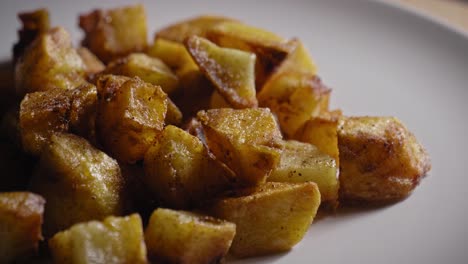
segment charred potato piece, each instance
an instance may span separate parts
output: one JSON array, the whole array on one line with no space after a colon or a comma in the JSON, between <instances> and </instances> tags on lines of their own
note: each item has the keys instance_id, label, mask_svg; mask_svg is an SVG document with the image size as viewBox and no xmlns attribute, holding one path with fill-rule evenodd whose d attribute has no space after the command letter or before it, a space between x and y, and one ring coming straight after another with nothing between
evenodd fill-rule
<instances>
[{"instance_id":1,"label":"charred potato piece","mask_svg":"<svg viewBox=\"0 0 468 264\"><path fill-rule=\"evenodd\" d=\"M172 72L170 68L157 58L154 58L142 53L134 53L128 56L109 63L105 71L106 74L122 75L130 77L139 77L144 81L155 85L159 85L165 93L170 94L178 87L178 77Z\"/></svg>"},{"instance_id":2,"label":"charred potato piece","mask_svg":"<svg viewBox=\"0 0 468 264\"><path fill-rule=\"evenodd\" d=\"M89 74L95 74L103 71L106 67L90 50L85 47L79 47L77 50L78 55L80 56L84 63L86 67L86 72Z\"/></svg>"},{"instance_id":3,"label":"charred potato piece","mask_svg":"<svg viewBox=\"0 0 468 264\"><path fill-rule=\"evenodd\" d=\"M327 109L331 90L322 83L319 77L297 72L292 72L279 75L277 75L274 80L270 80L258 95L259 104L263 107L269 107L273 113L277 115L281 129L287 138L292 138L295 134L311 117L318 116L323 108Z\"/></svg>"},{"instance_id":4,"label":"charred potato piece","mask_svg":"<svg viewBox=\"0 0 468 264\"><path fill-rule=\"evenodd\" d=\"M210 156L207 149L198 138L179 128L169 125L163 130L161 134L147 152L144 159L145 173L145 181L153 192L160 198L164 205L174 208L188 208L206 200L213 198L229 188L230 171Z\"/></svg>"},{"instance_id":5,"label":"charred potato piece","mask_svg":"<svg viewBox=\"0 0 468 264\"><path fill-rule=\"evenodd\" d=\"M34 155L39 155L44 145L48 144L50 136L54 133L71 131L89 139L93 141L94 137L94 114L96 106L97 97L96 86L86 83L72 90L65 90L57 88L47 91L27 94L21 102L19 116L19 122L22 145L25 151Z\"/></svg>"},{"instance_id":6,"label":"charred potato piece","mask_svg":"<svg viewBox=\"0 0 468 264\"><path fill-rule=\"evenodd\" d=\"M18 32L19 39L17 43L13 47L13 58L15 63L23 54L25 49L33 42L36 37L50 29L50 24L49 13L47 9L38 9L31 12L26 12L18 14L18 16L22 23L23 27Z\"/></svg>"},{"instance_id":7,"label":"charred potato piece","mask_svg":"<svg viewBox=\"0 0 468 264\"><path fill-rule=\"evenodd\" d=\"M69 33L63 27L58 27L50 30L45 33L38 36L25 51L22 57L18 60L15 70L15 81L16 93L21 96L31 92L49 90L54 88L71 89L85 82L84 76L86 68L84 62L72 46Z\"/></svg>"},{"instance_id":8,"label":"charred potato piece","mask_svg":"<svg viewBox=\"0 0 468 264\"><path fill-rule=\"evenodd\" d=\"M41 196L27 192L8 192L6 193L0 193L0 228L1 232L0 247L0 263L16 263L15 261L35 254L38 248L39 241L42 240L42 235L41 228L45 201Z\"/></svg>"},{"instance_id":9,"label":"charred potato piece","mask_svg":"<svg viewBox=\"0 0 468 264\"><path fill-rule=\"evenodd\" d=\"M142 160L145 153L157 135L162 131L167 110L167 95L162 91L160 87L145 82L138 78L130 78L122 76L105 75L98 79L97 87L98 91L98 104L97 111L96 126L98 137L104 148L113 156L120 161L130 163Z\"/></svg>"},{"instance_id":10,"label":"charred potato piece","mask_svg":"<svg viewBox=\"0 0 468 264\"><path fill-rule=\"evenodd\" d=\"M148 226L145 231L145 238L149 255L157 260L166 261L170 263L220 263L228 251L236 232L235 224L222 220L189 212L159 208L155 210L150 219Z\"/></svg>"},{"instance_id":11,"label":"charred potato piece","mask_svg":"<svg viewBox=\"0 0 468 264\"><path fill-rule=\"evenodd\" d=\"M283 38L271 32L241 23L233 21L226 21L218 24L212 27L207 33L207 38L222 47L233 48L255 53L257 57L256 66L256 85L257 89L260 89L268 77L276 67L280 65L292 48L292 45Z\"/></svg>"},{"instance_id":12,"label":"charred potato piece","mask_svg":"<svg viewBox=\"0 0 468 264\"><path fill-rule=\"evenodd\" d=\"M217 16L212 16L206 15L204 16L200 16L179 22L175 24L170 25L156 33L155 39L159 39L159 38L181 43L187 38L193 35L196 35L202 37L206 37L206 33L209 29L218 24L222 22L229 21L235 21L229 18Z\"/></svg>"},{"instance_id":13,"label":"charred potato piece","mask_svg":"<svg viewBox=\"0 0 468 264\"><path fill-rule=\"evenodd\" d=\"M213 84L217 90L224 98L228 102L235 108L241 108L256 107L258 104L256 96L255 83L255 62L256 58L255 54L238 50L220 47L206 39L195 36L187 38L185 44L187 49L194 60L205 75Z\"/></svg>"},{"instance_id":14,"label":"charred potato piece","mask_svg":"<svg viewBox=\"0 0 468 264\"><path fill-rule=\"evenodd\" d=\"M23 149L28 153L35 155L39 155L41 152L43 147L48 144L50 136L56 132L67 132L69 129L69 112L71 108L71 103L69 95L63 89L57 88L44 92L38 92L27 94L22 101L20 107L19 119L20 131Z\"/></svg>"},{"instance_id":15,"label":"charred potato piece","mask_svg":"<svg viewBox=\"0 0 468 264\"><path fill-rule=\"evenodd\" d=\"M358 201L372 203L390 202L404 198L409 195L418 184L421 179L431 168L429 157L426 151L411 132L397 119L393 117L344 117L338 123L338 140L340 160L340 199L347 201Z\"/></svg>"},{"instance_id":16,"label":"charred potato piece","mask_svg":"<svg viewBox=\"0 0 468 264\"><path fill-rule=\"evenodd\" d=\"M198 112L197 116L203 126L203 130L205 134L208 147L219 160L224 163L232 170L236 173L236 180L239 185L244 186L254 186L264 183L266 179L279 162L281 151L281 134L274 118L269 109L264 108L236 110L224 108Z\"/></svg>"},{"instance_id":17,"label":"charred potato piece","mask_svg":"<svg viewBox=\"0 0 468 264\"><path fill-rule=\"evenodd\" d=\"M146 256L146 247L144 243L144 236L141 217L136 214L124 217L107 217L102 222L98 221L93 221L77 224L66 230L55 234L53 238L49 240L49 246L53 259L54 263L68 263L72 264L85 263L103 263L126 264L134 263L143 264L148 263Z\"/></svg>"},{"instance_id":18,"label":"charred potato piece","mask_svg":"<svg viewBox=\"0 0 468 264\"><path fill-rule=\"evenodd\" d=\"M85 37L82 42L83 46L88 48L101 60L105 63L107 63L119 57L125 56L133 52L143 51L147 45L147 26L145 8L141 5L130 6L106 10L95 10L87 14L81 15L79 21L79 25L85 33Z\"/></svg>"},{"instance_id":19,"label":"charred potato piece","mask_svg":"<svg viewBox=\"0 0 468 264\"><path fill-rule=\"evenodd\" d=\"M63 230L79 222L102 219L109 215L122 215L123 201L122 191L124 184L120 169L116 161L91 145L85 139L69 134L56 134L51 137L51 143L46 146L41 155L40 161L31 181L31 190L43 196L47 202L44 217L44 233L49 237L58 231Z\"/></svg>"},{"instance_id":20,"label":"charred potato piece","mask_svg":"<svg viewBox=\"0 0 468 264\"><path fill-rule=\"evenodd\" d=\"M336 110L328 112L322 112L318 117L314 117L307 121L301 129L299 129L294 138L300 141L309 143L314 145L322 152L330 156L335 159L338 168L339 166L339 158L338 139L337 132L338 120L342 115L341 110Z\"/></svg>"},{"instance_id":21,"label":"charred potato piece","mask_svg":"<svg viewBox=\"0 0 468 264\"><path fill-rule=\"evenodd\" d=\"M314 218L320 204L320 194L317 185L311 182L299 183L278 183L268 182L253 193L243 196L226 198L218 201L211 207L207 210L214 216L232 222L236 224L236 235L230 249L230 253L238 257L245 257L262 255L289 250L303 238Z\"/></svg>"},{"instance_id":22,"label":"charred potato piece","mask_svg":"<svg viewBox=\"0 0 468 264\"><path fill-rule=\"evenodd\" d=\"M185 47L182 43L172 41L160 38L156 38L154 44L148 48L147 52L150 56L159 58L160 59L173 70L177 72L182 69L186 70L191 69L198 69L198 67L193 60Z\"/></svg>"},{"instance_id":23,"label":"charred potato piece","mask_svg":"<svg viewBox=\"0 0 468 264\"><path fill-rule=\"evenodd\" d=\"M328 202L331 204L336 204L338 200L339 181L337 176L338 172L335 160L331 157L321 152L313 145L292 140L288 140L284 142L284 148L282 153L280 162L276 169L272 172L268 180L272 182L286 182L297 183L310 181L316 183L319 188L322 202Z\"/></svg>"}]
</instances>

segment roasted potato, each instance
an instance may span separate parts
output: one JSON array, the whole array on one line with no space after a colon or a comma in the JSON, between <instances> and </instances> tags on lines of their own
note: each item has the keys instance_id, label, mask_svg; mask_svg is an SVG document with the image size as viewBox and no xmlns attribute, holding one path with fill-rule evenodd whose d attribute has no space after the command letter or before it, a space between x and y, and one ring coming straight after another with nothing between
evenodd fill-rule
<instances>
[{"instance_id":1,"label":"roasted potato","mask_svg":"<svg viewBox=\"0 0 468 264\"><path fill-rule=\"evenodd\" d=\"M218 201L206 210L216 217L232 222L236 224L236 235L230 249L230 253L238 257L244 257L255 256L284 251L290 249L302 239L313 220L320 204L320 194L317 186L314 182L296 183L280 183L268 182L253 193L243 196L225 198Z\"/></svg>"},{"instance_id":2,"label":"roasted potato","mask_svg":"<svg viewBox=\"0 0 468 264\"><path fill-rule=\"evenodd\" d=\"M310 119L298 130L293 138L300 141L309 143L314 145L322 152L332 157L336 162L337 167L339 167L339 160L338 139L337 132L338 120L342 115L341 110L336 110L328 112L323 112L319 115Z\"/></svg>"},{"instance_id":3,"label":"roasted potato","mask_svg":"<svg viewBox=\"0 0 468 264\"><path fill-rule=\"evenodd\" d=\"M338 129L338 141L340 161L340 199L344 201L354 201L370 203L377 203L390 202L404 198L409 195L418 184L421 179L432 167L427 153L414 136L397 118L391 117L345 117L339 120Z\"/></svg>"},{"instance_id":4,"label":"roasted potato","mask_svg":"<svg viewBox=\"0 0 468 264\"><path fill-rule=\"evenodd\" d=\"M191 263L195 264L210 263L220 263L228 251L236 232L235 224L222 220L189 212L159 208L153 212L148 225L145 231L145 239L149 255L156 260L171 263Z\"/></svg>"},{"instance_id":5,"label":"roasted potato","mask_svg":"<svg viewBox=\"0 0 468 264\"><path fill-rule=\"evenodd\" d=\"M319 188L322 202L328 202L329 204L336 205L338 200L339 181L338 180L338 169L335 160L331 157L321 152L313 145L292 140L288 140L284 142L284 147L279 165L273 170L268 180L272 182L306 182L311 181L316 183Z\"/></svg>"},{"instance_id":6,"label":"roasted potato","mask_svg":"<svg viewBox=\"0 0 468 264\"><path fill-rule=\"evenodd\" d=\"M49 13L47 9L39 9L29 12L25 12L18 14L18 17L22 23L22 28L18 32L19 39L17 43L13 47L13 59L15 63L23 54L25 49L33 42L35 38L42 34L46 32L50 29L50 24Z\"/></svg>"},{"instance_id":7,"label":"roasted potato","mask_svg":"<svg viewBox=\"0 0 468 264\"><path fill-rule=\"evenodd\" d=\"M198 67L193 60L185 47L182 43L172 41L161 38L156 38L153 45L147 49L147 54L153 57L156 57L160 59L173 70L177 73L180 71L186 71L190 69L198 69Z\"/></svg>"},{"instance_id":8,"label":"roasted potato","mask_svg":"<svg viewBox=\"0 0 468 264\"><path fill-rule=\"evenodd\" d=\"M167 110L167 95L162 91L160 87L145 82L138 78L130 78L122 76L106 75L99 78L97 82L98 96L98 101L96 123L97 134L100 142L107 151L114 157L120 161L130 163L134 163L139 160L142 160L145 153L164 126L164 122Z\"/></svg>"},{"instance_id":9,"label":"roasted potato","mask_svg":"<svg viewBox=\"0 0 468 264\"><path fill-rule=\"evenodd\" d=\"M147 29L145 8L141 5L130 6L106 10L95 10L87 14L81 15L79 21L79 25L85 33L85 37L82 42L82 45L90 49L99 59L105 63L109 62L120 57L125 56L133 52L145 51L147 44Z\"/></svg>"},{"instance_id":10,"label":"roasted potato","mask_svg":"<svg viewBox=\"0 0 468 264\"><path fill-rule=\"evenodd\" d=\"M89 74L96 74L102 72L105 68L106 67L90 50L85 47L79 47L77 50L78 55L80 56L84 63L86 67L86 72Z\"/></svg>"},{"instance_id":11,"label":"roasted potato","mask_svg":"<svg viewBox=\"0 0 468 264\"><path fill-rule=\"evenodd\" d=\"M263 184L271 172L279 163L281 152L281 134L274 118L269 109L264 108L236 110L224 108L198 112L197 116L202 124L208 147L219 160L224 163L232 170L236 173L236 179L238 185L245 186L253 186Z\"/></svg>"},{"instance_id":12,"label":"roasted potato","mask_svg":"<svg viewBox=\"0 0 468 264\"><path fill-rule=\"evenodd\" d=\"M123 194L124 180L117 162L99 150L95 148L82 138L69 134L54 134L51 138L50 143L44 149L40 158L39 164L31 180L31 190L43 196L47 202L44 217L44 233L48 237L77 223L92 220L100 220L109 215L122 215L124 199Z\"/></svg>"},{"instance_id":13,"label":"roasted potato","mask_svg":"<svg viewBox=\"0 0 468 264\"><path fill-rule=\"evenodd\" d=\"M272 112L276 114L282 131L287 138L293 138L298 129L302 127L309 119L320 114L321 110L328 107L328 100L331 90L323 84L318 77L299 72L291 72L280 75L276 75L274 80L270 80L264 87L258 96L260 106L270 108Z\"/></svg>"},{"instance_id":14,"label":"roasted potato","mask_svg":"<svg viewBox=\"0 0 468 264\"><path fill-rule=\"evenodd\" d=\"M66 230L56 234L48 242L54 263L67 263L74 264L85 263L141 264L148 263L146 255L146 247L144 241L144 236L141 217L136 214L124 217L107 217L102 222L98 221L93 221L77 224Z\"/></svg>"},{"instance_id":15,"label":"roasted potato","mask_svg":"<svg viewBox=\"0 0 468 264\"><path fill-rule=\"evenodd\" d=\"M164 62L156 58L151 57L143 53L132 53L126 57L118 59L109 63L105 71L106 74L122 75L130 77L139 77L144 81L155 85L159 85L165 93L170 94L178 87L178 78Z\"/></svg>"},{"instance_id":16,"label":"roasted potato","mask_svg":"<svg viewBox=\"0 0 468 264\"><path fill-rule=\"evenodd\" d=\"M28 192L7 192L5 193L0 193L0 232L1 236L0 243L0 263L16 263L15 260L24 259L37 253L39 241L43 239L41 229L45 200L39 195Z\"/></svg>"},{"instance_id":17,"label":"roasted potato","mask_svg":"<svg viewBox=\"0 0 468 264\"><path fill-rule=\"evenodd\" d=\"M15 70L15 82L16 92L20 97L28 93L38 91L44 91L56 88L68 89L72 89L85 82L84 76L86 68L84 62L72 46L69 33L63 27L58 27L50 30L45 33L38 36L25 51L22 57L18 60Z\"/></svg>"},{"instance_id":18,"label":"roasted potato","mask_svg":"<svg viewBox=\"0 0 468 264\"><path fill-rule=\"evenodd\" d=\"M94 114L96 106L97 97L96 86L86 83L72 90L65 90L58 88L46 91L27 94L21 102L19 114L19 129L24 150L29 153L35 155L39 155L44 145L48 144L50 136L54 133L71 131L90 139L94 139Z\"/></svg>"},{"instance_id":19,"label":"roasted potato","mask_svg":"<svg viewBox=\"0 0 468 264\"><path fill-rule=\"evenodd\" d=\"M214 26L220 23L227 21L236 21L230 18L217 16L204 15L206 16L200 16L185 20L179 22L168 26L157 32L154 39L164 39L172 41L181 43L185 41L185 39L193 35L202 37L206 37L206 32Z\"/></svg>"},{"instance_id":20,"label":"roasted potato","mask_svg":"<svg viewBox=\"0 0 468 264\"><path fill-rule=\"evenodd\" d=\"M190 54L201 70L227 102L228 102L235 108L239 108L256 107L258 104L256 96L255 83L255 54L238 50L226 48L222 48L218 46L206 39L194 36L188 38L185 42L186 47Z\"/></svg>"},{"instance_id":21,"label":"roasted potato","mask_svg":"<svg viewBox=\"0 0 468 264\"><path fill-rule=\"evenodd\" d=\"M182 124L183 120L183 115L181 111L173 101L169 98L167 98L167 111L165 119L165 124L170 125L180 126Z\"/></svg>"},{"instance_id":22,"label":"roasted potato","mask_svg":"<svg viewBox=\"0 0 468 264\"><path fill-rule=\"evenodd\" d=\"M293 48L293 45L283 38L271 32L235 21L226 21L215 25L206 32L207 38L222 47L232 48L255 53L257 58L256 63L256 79L255 77L257 91L261 88L268 77L281 63Z\"/></svg>"},{"instance_id":23,"label":"roasted potato","mask_svg":"<svg viewBox=\"0 0 468 264\"><path fill-rule=\"evenodd\" d=\"M224 108L232 108L232 107L221 95L216 89L212 94L210 98L210 104L209 108L211 109Z\"/></svg>"},{"instance_id":24,"label":"roasted potato","mask_svg":"<svg viewBox=\"0 0 468 264\"><path fill-rule=\"evenodd\" d=\"M203 143L198 138L179 128L169 125L162 132L155 142L146 153L144 161L145 171L145 181L153 192L160 198L164 205L174 208L189 208L215 196L229 189L231 180L233 179L232 172L218 161L211 157Z\"/></svg>"}]
</instances>

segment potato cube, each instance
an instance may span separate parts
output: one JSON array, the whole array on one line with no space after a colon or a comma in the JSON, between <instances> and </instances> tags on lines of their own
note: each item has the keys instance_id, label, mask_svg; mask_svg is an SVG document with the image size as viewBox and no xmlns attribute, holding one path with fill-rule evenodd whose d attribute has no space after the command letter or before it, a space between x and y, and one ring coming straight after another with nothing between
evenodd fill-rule
<instances>
[{"instance_id":1,"label":"potato cube","mask_svg":"<svg viewBox=\"0 0 468 264\"><path fill-rule=\"evenodd\" d=\"M6 193L0 193L0 263L17 263L13 261L35 254L38 248L38 244L42 237L41 227L45 201L41 196L27 192L8 192Z\"/></svg>"},{"instance_id":2,"label":"potato cube","mask_svg":"<svg viewBox=\"0 0 468 264\"><path fill-rule=\"evenodd\" d=\"M306 122L302 128L298 130L298 131L294 137L297 140L315 145L320 151L332 157L336 162L337 167L339 167L339 160L338 139L337 132L338 120L342 115L341 110L336 110L329 112L322 112L319 116L311 118Z\"/></svg>"},{"instance_id":3,"label":"potato cube","mask_svg":"<svg viewBox=\"0 0 468 264\"><path fill-rule=\"evenodd\" d=\"M85 47L78 47L77 52L83 61L86 67L86 72L89 74L96 74L101 72L105 69L105 65L88 49Z\"/></svg>"},{"instance_id":4,"label":"potato cube","mask_svg":"<svg viewBox=\"0 0 468 264\"><path fill-rule=\"evenodd\" d=\"M44 145L48 144L50 136L54 133L71 131L89 139L94 139L94 115L96 106L97 96L96 86L87 83L71 90L65 90L58 88L42 92L38 92L27 94L21 102L19 116L19 128L21 136L22 145L25 151L34 155L39 155Z\"/></svg>"},{"instance_id":5,"label":"potato cube","mask_svg":"<svg viewBox=\"0 0 468 264\"><path fill-rule=\"evenodd\" d=\"M95 148L82 138L69 134L56 134L51 137L51 143L45 147L41 155L39 163L31 181L31 190L43 196L47 202L44 217L44 232L48 238L58 231L63 230L79 222L102 219L109 215L122 215L123 201L122 193L124 182L117 162L99 150Z\"/></svg>"},{"instance_id":6,"label":"potato cube","mask_svg":"<svg viewBox=\"0 0 468 264\"><path fill-rule=\"evenodd\" d=\"M98 137L104 148L114 157L120 161L130 163L142 160L145 153L157 135L164 128L164 122L167 110L167 95L162 91L160 87L145 82L138 78L130 78L122 76L105 75L99 78L97 83L98 95L98 104L97 111L96 126Z\"/></svg>"},{"instance_id":7,"label":"potato cube","mask_svg":"<svg viewBox=\"0 0 468 264\"><path fill-rule=\"evenodd\" d=\"M296 183L312 181L318 185L320 192L322 202L328 202L331 204L336 204L338 200L338 194L339 186L338 177L338 172L335 160L331 157L321 152L313 145L292 140L284 141L284 148L281 157L280 163L277 168L273 171L267 181L276 182L289 182Z\"/></svg>"},{"instance_id":8,"label":"potato cube","mask_svg":"<svg viewBox=\"0 0 468 264\"><path fill-rule=\"evenodd\" d=\"M145 181L153 192L160 198L164 205L177 208L187 208L212 198L229 188L229 181L232 177L229 170L210 156L206 148L198 138L179 128L169 125L163 130L161 134L147 152L144 159L145 173Z\"/></svg>"},{"instance_id":9,"label":"potato cube","mask_svg":"<svg viewBox=\"0 0 468 264\"><path fill-rule=\"evenodd\" d=\"M16 65L15 72L15 82L16 92L20 97L28 93L38 91L46 91L54 88L71 89L85 82L84 76L86 67L81 58L72 46L69 33L61 27L56 27L37 37L20 58Z\"/></svg>"},{"instance_id":10,"label":"potato cube","mask_svg":"<svg viewBox=\"0 0 468 264\"><path fill-rule=\"evenodd\" d=\"M150 56L159 58L160 59L173 70L177 72L182 69L198 69L198 67L193 60L185 47L182 43L172 41L161 38L156 38L154 44L148 48L147 52Z\"/></svg>"},{"instance_id":11,"label":"potato cube","mask_svg":"<svg viewBox=\"0 0 468 264\"><path fill-rule=\"evenodd\" d=\"M88 48L101 60L105 63L109 62L120 57L125 56L133 52L143 51L147 45L147 31L146 14L143 5L139 5L129 6L106 10L95 10L87 14L81 15L79 21L79 25L85 33L85 37L82 42L83 46Z\"/></svg>"},{"instance_id":12,"label":"potato cube","mask_svg":"<svg viewBox=\"0 0 468 264\"><path fill-rule=\"evenodd\" d=\"M174 91L178 86L178 78L162 61L157 58L154 58L142 53L134 53L128 56L111 62L104 71L109 74L122 75L130 77L139 77L144 81L152 84L161 86L162 90L168 94Z\"/></svg>"},{"instance_id":13,"label":"potato cube","mask_svg":"<svg viewBox=\"0 0 468 264\"><path fill-rule=\"evenodd\" d=\"M68 263L73 264L100 263L127 264L148 263L146 255L146 247L144 243L144 236L141 217L137 214L124 217L108 217L102 221L93 221L77 224L66 230L56 234L48 243L50 248L54 263Z\"/></svg>"},{"instance_id":14,"label":"potato cube","mask_svg":"<svg viewBox=\"0 0 468 264\"><path fill-rule=\"evenodd\" d=\"M255 83L255 62L256 58L255 54L238 50L220 47L206 39L195 36L187 38L185 44L187 49L194 60L205 75L213 84L217 90L224 98L228 102L235 108L241 108L256 107L258 104L256 96Z\"/></svg>"},{"instance_id":15,"label":"potato cube","mask_svg":"<svg viewBox=\"0 0 468 264\"><path fill-rule=\"evenodd\" d=\"M145 239L147 246L149 255L157 260L166 261L169 263L220 263L228 251L236 232L235 224L222 220L189 212L159 208L155 210L150 219L148 226L145 231Z\"/></svg>"},{"instance_id":16,"label":"potato cube","mask_svg":"<svg viewBox=\"0 0 468 264\"><path fill-rule=\"evenodd\" d=\"M69 112L71 108L69 93L68 95L65 90L58 88L47 91L31 93L26 95L22 101L20 106L19 121L20 131L23 149L28 153L35 155L39 155L43 147L48 144L50 136L56 132L67 132L69 128Z\"/></svg>"},{"instance_id":17,"label":"potato cube","mask_svg":"<svg viewBox=\"0 0 468 264\"><path fill-rule=\"evenodd\" d=\"M18 14L18 18L22 21L22 28L18 31L19 39L17 43L13 47L13 58L15 62L23 55L24 51L34 40L38 36L46 32L50 29L50 24L49 13L47 9L38 9L30 12L26 12Z\"/></svg>"},{"instance_id":18,"label":"potato cube","mask_svg":"<svg viewBox=\"0 0 468 264\"><path fill-rule=\"evenodd\" d=\"M294 46L283 38L273 33L260 28L258 28L234 21L227 21L214 25L207 33L207 38L222 47L233 48L255 53L257 57L256 66L256 82L257 90L260 89L270 74L278 67L288 54L292 50Z\"/></svg>"},{"instance_id":19,"label":"potato cube","mask_svg":"<svg viewBox=\"0 0 468 264\"><path fill-rule=\"evenodd\" d=\"M234 109L223 108L198 112L198 118L202 124L208 146L211 152L222 162L235 172L237 184L244 186L254 186L264 183L266 179L274 168L278 165L281 152L281 134L274 118L269 109L263 108L236 110Z\"/></svg>"},{"instance_id":20,"label":"potato cube","mask_svg":"<svg viewBox=\"0 0 468 264\"><path fill-rule=\"evenodd\" d=\"M294 134L312 117L319 115L322 108L328 108L328 103L331 90L323 84L318 77L303 73L297 72L291 72L280 75L277 75L274 80L270 80L264 87L258 96L260 106L265 107L269 107L273 113L277 115L281 129L288 138L293 138ZM325 103L326 107L322 107Z\"/></svg>"},{"instance_id":21,"label":"potato cube","mask_svg":"<svg viewBox=\"0 0 468 264\"><path fill-rule=\"evenodd\" d=\"M409 195L418 184L423 176L430 170L431 166L428 154L412 133L397 119L393 117L346 117L339 120L338 131L338 140L340 160L340 199L347 201L358 201L372 203L390 202L404 198Z\"/></svg>"},{"instance_id":22,"label":"potato cube","mask_svg":"<svg viewBox=\"0 0 468 264\"><path fill-rule=\"evenodd\" d=\"M317 186L314 182L296 183L278 183L268 182L255 192L244 196L225 198L215 203L208 211L214 216L232 222L236 224L236 235L230 249L230 253L238 257L245 257L263 255L288 250L300 241L307 231L315 216L320 204L320 194Z\"/></svg>"},{"instance_id":23,"label":"potato cube","mask_svg":"<svg viewBox=\"0 0 468 264\"><path fill-rule=\"evenodd\" d=\"M218 24L227 21L234 21L233 19L225 17L204 15L206 16L200 16L185 20L168 26L157 32L155 36L155 40L159 38L181 43L187 38L193 35L202 37L206 37L206 33L209 29Z\"/></svg>"}]
</instances>

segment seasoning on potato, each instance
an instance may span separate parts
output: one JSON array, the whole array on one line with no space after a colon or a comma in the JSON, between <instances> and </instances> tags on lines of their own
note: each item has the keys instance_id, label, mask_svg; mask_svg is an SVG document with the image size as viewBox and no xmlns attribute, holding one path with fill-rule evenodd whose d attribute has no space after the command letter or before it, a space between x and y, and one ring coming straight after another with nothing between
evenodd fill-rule
<instances>
[{"instance_id":1,"label":"seasoning on potato","mask_svg":"<svg viewBox=\"0 0 468 264\"><path fill-rule=\"evenodd\" d=\"M245 258L288 251L302 240L319 210L326 214L349 202L363 205L393 202L409 196L431 167L427 152L406 127L395 117L347 117L341 109L328 109L332 91L320 78L318 70L304 43L233 19L219 16L200 16L177 22L154 33L153 44L147 41L147 14L142 4L108 9L99 9L79 15L79 25L84 32L83 46L73 47L71 35L64 28L51 26L48 11L44 9L19 14L23 26L14 51L13 68L0 73L8 88L3 99L0 138L2 165L6 173L0 177L0 229L7 230L0 239L0 262L19 262L36 258L55 263L148 263L152 261L172 263L223 263L226 256Z\"/></svg>"}]
</instances>

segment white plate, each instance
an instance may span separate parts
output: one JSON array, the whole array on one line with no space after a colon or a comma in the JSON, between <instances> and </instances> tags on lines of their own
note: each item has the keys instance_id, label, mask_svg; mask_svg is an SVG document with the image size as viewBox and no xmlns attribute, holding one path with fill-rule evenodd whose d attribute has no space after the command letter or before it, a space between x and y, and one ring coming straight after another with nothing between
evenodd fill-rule
<instances>
[{"instance_id":1,"label":"white plate","mask_svg":"<svg viewBox=\"0 0 468 264\"><path fill-rule=\"evenodd\" d=\"M315 222L303 241L290 252L277 256L241 261L247 263L400 263L468 263L468 207L466 202L468 181L468 126L467 122L468 106L468 36L393 4L359 0L337 1L206 1L193 1L187 4L177 0L165 1L145 1L151 32L168 23L197 14L212 13L227 15L241 19L248 23L269 29L288 37L298 36L306 43L319 66L319 72L324 81L333 88L333 105L342 108L348 115L393 115L402 119L427 148L432 158L433 169L409 199L385 208L340 213ZM44 6L50 8L53 24L62 25L71 30L77 41L81 36L76 26L78 13L87 11L97 5L87 1L62 2L17 0L0 3L0 26L3 34L0 40L0 58L8 58L11 45L16 39L15 31L20 26L15 17L18 11ZM127 1L106 1L98 6L115 6Z\"/></svg>"}]
</instances>

